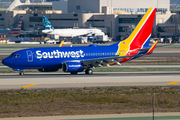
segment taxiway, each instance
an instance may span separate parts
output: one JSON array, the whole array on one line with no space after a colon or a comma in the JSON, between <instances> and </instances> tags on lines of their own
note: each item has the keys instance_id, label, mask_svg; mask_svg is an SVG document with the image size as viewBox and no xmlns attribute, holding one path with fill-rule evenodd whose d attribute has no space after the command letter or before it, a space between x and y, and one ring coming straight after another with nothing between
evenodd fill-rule
<instances>
[{"instance_id":1,"label":"taxiway","mask_svg":"<svg viewBox=\"0 0 180 120\"><path fill-rule=\"evenodd\" d=\"M136 86L170 86L167 84L175 81L179 81L174 84L170 84L173 85L180 85L180 77L180 72L176 71L178 72L97 72L92 75L85 75L84 73L76 75L73 75L61 73L27 73L23 76L19 76L17 73L1 74L0 75L0 88L1 90L10 89L20 89L24 86L30 85L34 85L26 88L27 89L57 89L74 88L95 87L111 87Z\"/></svg>"}]
</instances>

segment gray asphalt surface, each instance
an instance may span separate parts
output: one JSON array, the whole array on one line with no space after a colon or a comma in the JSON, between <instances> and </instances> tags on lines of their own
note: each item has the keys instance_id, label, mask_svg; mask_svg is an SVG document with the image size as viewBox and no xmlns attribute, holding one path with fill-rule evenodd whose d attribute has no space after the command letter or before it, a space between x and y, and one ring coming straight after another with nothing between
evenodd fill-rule
<instances>
[{"instance_id":1,"label":"gray asphalt surface","mask_svg":"<svg viewBox=\"0 0 180 120\"><path fill-rule=\"evenodd\" d=\"M94 115L78 115L62 116L53 116L37 117L25 117L9 118L1 118L1 120L33 120L31 119L36 120L79 120L83 119L81 120L87 120L85 119L90 120L88 119L93 120L91 119L98 120L96 119L101 120L113 120L111 119L116 120L133 120L134 118L135 117L150 117L149 119L153 118L152 117L152 113L126 113L124 114L110 114ZM180 114L179 112L168 112L164 113L155 113L155 119L156 120L165 120L163 119L157 119L156 117L159 116L179 116ZM165 119L168 120L180 120L178 119ZM138 118L135 118L135 120L136 119ZM139 118L141 119L143 118ZM133 118L130 118L131 117Z\"/></svg>"},{"instance_id":2,"label":"gray asphalt surface","mask_svg":"<svg viewBox=\"0 0 180 120\"><path fill-rule=\"evenodd\" d=\"M72 75L63 73L27 73L26 72L24 76L19 76L18 73L0 74L0 89L20 89L21 87L22 86L30 84L38 84L38 85L27 88L29 89L50 88L82 88L86 86L87 87L96 87L117 86L166 86L168 82L179 81L180 81L180 72L140 72L138 73L132 72L124 73L126 72L120 73L111 73L105 72L107 73L95 73L92 75L85 75L84 73L76 75ZM165 48L166 45L161 44L156 48L153 54L145 56L146 57L180 57L180 44L174 45L177 47L175 48ZM6 57L15 50L19 47L44 47L59 46L57 45L4 45L0 45L0 47L16 47L14 48L10 49L3 51L4 48L0 52L0 60L1 60ZM176 85L180 85L180 83L176 83ZM162 48L160 47L163 46Z\"/></svg>"},{"instance_id":3,"label":"gray asphalt surface","mask_svg":"<svg viewBox=\"0 0 180 120\"><path fill-rule=\"evenodd\" d=\"M59 89L70 88L74 88L95 87L100 87L121 86L167 86L167 82L168 83L175 81L180 81L180 72L122 72L115 73L109 72L97 72L92 75L86 75L83 73L77 75L73 75L61 73L27 73L23 76L19 76L17 73L1 74L0 75L0 90L9 89L19 89L23 86L25 86L31 84L37 84L37 85L30 87L26 88L29 89L46 89L44 88L50 89L54 88L53 89L57 88ZM180 83L176 83L175 85L180 85Z\"/></svg>"}]
</instances>

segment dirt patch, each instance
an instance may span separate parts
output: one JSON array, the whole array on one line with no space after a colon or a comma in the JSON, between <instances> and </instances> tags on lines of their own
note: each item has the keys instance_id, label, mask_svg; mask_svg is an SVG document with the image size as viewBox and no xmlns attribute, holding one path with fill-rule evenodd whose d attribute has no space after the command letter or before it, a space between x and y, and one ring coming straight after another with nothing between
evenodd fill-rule
<instances>
[{"instance_id":1,"label":"dirt patch","mask_svg":"<svg viewBox=\"0 0 180 120\"><path fill-rule=\"evenodd\" d=\"M61 115L77 115L105 114L138 113L145 113L152 112L152 94L155 90L155 112L180 112L180 87L172 87L168 88L160 87L148 88L150 87L140 88L136 87L126 88L119 87L105 88L99 88L89 89L85 87L84 89L55 90L16 90L0 91L0 117L13 117L38 116Z\"/></svg>"}]
</instances>

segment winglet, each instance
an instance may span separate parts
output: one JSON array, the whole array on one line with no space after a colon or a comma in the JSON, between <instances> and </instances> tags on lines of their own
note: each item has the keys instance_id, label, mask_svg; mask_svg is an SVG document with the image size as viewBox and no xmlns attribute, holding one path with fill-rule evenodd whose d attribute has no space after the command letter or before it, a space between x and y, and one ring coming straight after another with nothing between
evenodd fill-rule
<instances>
[{"instance_id":1,"label":"winglet","mask_svg":"<svg viewBox=\"0 0 180 120\"><path fill-rule=\"evenodd\" d=\"M63 41L62 40L60 44L59 47L63 47L64 40Z\"/></svg>"},{"instance_id":2,"label":"winglet","mask_svg":"<svg viewBox=\"0 0 180 120\"><path fill-rule=\"evenodd\" d=\"M158 40L156 40L155 43L154 43L146 54L147 55L152 53L155 48L157 44Z\"/></svg>"}]
</instances>

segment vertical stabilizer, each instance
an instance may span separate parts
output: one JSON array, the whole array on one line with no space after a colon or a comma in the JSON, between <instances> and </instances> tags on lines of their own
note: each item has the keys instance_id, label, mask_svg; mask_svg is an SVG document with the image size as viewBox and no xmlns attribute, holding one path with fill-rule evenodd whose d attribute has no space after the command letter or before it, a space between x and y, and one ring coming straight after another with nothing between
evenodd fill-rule
<instances>
[{"instance_id":1,"label":"vertical stabilizer","mask_svg":"<svg viewBox=\"0 0 180 120\"><path fill-rule=\"evenodd\" d=\"M117 52L117 54L122 55L120 56L129 55L134 55L138 53L139 49L144 48L150 47L149 46L149 44L152 30L155 16L156 10L156 8L149 8L149 9L143 17L130 36L125 40L119 43L119 48Z\"/></svg>"},{"instance_id":2,"label":"vertical stabilizer","mask_svg":"<svg viewBox=\"0 0 180 120\"><path fill-rule=\"evenodd\" d=\"M50 22L47 18L46 16L41 17L43 18L43 22L45 29L45 30L49 30L54 29L54 28Z\"/></svg>"},{"instance_id":3,"label":"vertical stabilizer","mask_svg":"<svg viewBox=\"0 0 180 120\"><path fill-rule=\"evenodd\" d=\"M23 16L20 16L13 29L14 30L21 30L22 24L22 22Z\"/></svg>"}]
</instances>

